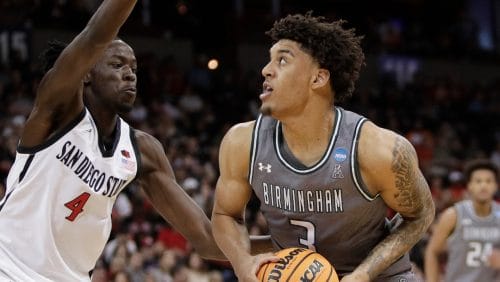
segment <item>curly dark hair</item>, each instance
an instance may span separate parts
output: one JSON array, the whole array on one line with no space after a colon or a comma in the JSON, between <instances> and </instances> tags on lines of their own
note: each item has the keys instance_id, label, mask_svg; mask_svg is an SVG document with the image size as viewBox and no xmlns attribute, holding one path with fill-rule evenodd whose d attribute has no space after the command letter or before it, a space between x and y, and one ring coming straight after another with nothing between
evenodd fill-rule
<instances>
[{"instance_id":1,"label":"curly dark hair","mask_svg":"<svg viewBox=\"0 0 500 282\"><path fill-rule=\"evenodd\" d=\"M468 183L471 179L472 174L476 171L484 169L485 170L490 170L494 175L496 180L498 181L499 172L498 169L494 163L487 159L478 159L467 162L464 169L464 174L466 183Z\"/></svg>"},{"instance_id":2,"label":"curly dark hair","mask_svg":"<svg viewBox=\"0 0 500 282\"><path fill-rule=\"evenodd\" d=\"M52 68L55 62L59 56L66 47L68 44L61 41L56 40L52 40L47 43L47 48L43 50L39 56L39 60L40 68L43 73L45 73Z\"/></svg>"},{"instance_id":3,"label":"curly dark hair","mask_svg":"<svg viewBox=\"0 0 500 282\"><path fill-rule=\"evenodd\" d=\"M355 82L358 78L361 67L364 63L364 54L361 48L360 44L363 37L355 35L355 29L345 29L341 26L347 21L339 20L332 22L326 22L324 16L313 17L311 11L304 15L298 14L294 15L290 15L274 23L273 27L265 33L273 39L273 44L282 39L287 39L292 40L300 44L302 49L310 55L319 63L320 67L328 70L331 75L330 84L335 93L335 99L340 102L347 97L351 96L355 88Z\"/></svg>"}]
</instances>

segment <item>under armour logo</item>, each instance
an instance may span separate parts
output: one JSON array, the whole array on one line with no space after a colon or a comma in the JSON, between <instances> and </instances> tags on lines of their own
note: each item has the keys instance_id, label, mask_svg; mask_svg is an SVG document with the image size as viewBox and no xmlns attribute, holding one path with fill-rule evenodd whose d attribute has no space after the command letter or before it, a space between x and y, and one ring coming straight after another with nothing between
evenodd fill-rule
<instances>
[{"instance_id":1,"label":"under armour logo","mask_svg":"<svg viewBox=\"0 0 500 282\"><path fill-rule=\"evenodd\" d=\"M261 171L266 170L267 173L271 173L271 168L272 166L270 164L264 165L263 164L259 162L258 164L259 166L259 170Z\"/></svg>"}]
</instances>

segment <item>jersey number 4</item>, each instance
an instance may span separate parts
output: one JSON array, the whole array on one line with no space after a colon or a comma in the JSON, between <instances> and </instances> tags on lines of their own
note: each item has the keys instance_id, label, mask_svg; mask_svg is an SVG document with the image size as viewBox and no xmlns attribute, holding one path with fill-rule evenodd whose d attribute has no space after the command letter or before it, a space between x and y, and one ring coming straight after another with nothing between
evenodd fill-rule
<instances>
[{"instance_id":1,"label":"jersey number 4","mask_svg":"<svg viewBox=\"0 0 500 282\"><path fill-rule=\"evenodd\" d=\"M90 196L90 194L86 192L84 192L77 197L70 201L64 204L64 206L71 210L71 214L66 217L65 218L70 221L74 221L77 216L83 211L83 208L88 200Z\"/></svg>"}]
</instances>

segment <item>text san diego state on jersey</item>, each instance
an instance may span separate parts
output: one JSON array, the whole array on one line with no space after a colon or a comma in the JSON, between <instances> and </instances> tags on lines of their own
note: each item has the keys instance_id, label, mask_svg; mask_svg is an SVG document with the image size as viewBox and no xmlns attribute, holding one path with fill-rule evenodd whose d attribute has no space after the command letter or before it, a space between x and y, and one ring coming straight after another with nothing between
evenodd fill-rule
<instances>
[{"instance_id":1,"label":"text san diego state on jersey","mask_svg":"<svg viewBox=\"0 0 500 282\"><path fill-rule=\"evenodd\" d=\"M16 281L80 281L89 279L88 272L92 270L105 245L110 233L112 208L118 193L132 181L136 176L140 162L133 129L120 118L116 125L116 136L112 148L106 151L100 141L96 125L90 113L85 109L73 122L42 145L32 148L18 148L15 161L8 177L6 195L0 203L0 275L10 277Z\"/></svg>"}]
</instances>

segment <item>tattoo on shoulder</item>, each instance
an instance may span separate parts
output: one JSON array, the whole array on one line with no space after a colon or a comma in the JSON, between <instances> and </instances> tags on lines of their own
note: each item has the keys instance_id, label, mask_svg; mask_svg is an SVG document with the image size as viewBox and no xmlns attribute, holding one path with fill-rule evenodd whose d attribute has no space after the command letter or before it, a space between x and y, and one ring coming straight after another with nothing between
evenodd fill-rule
<instances>
[{"instance_id":1,"label":"tattoo on shoulder","mask_svg":"<svg viewBox=\"0 0 500 282\"><path fill-rule=\"evenodd\" d=\"M395 175L395 185L398 191L395 195L395 197L398 201L400 206L405 209L412 210L420 208L422 204L419 197L416 187L422 184L420 177L418 174L418 169L414 165L416 157L409 143L401 137L397 137L393 150L393 159L391 168Z\"/></svg>"}]
</instances>

